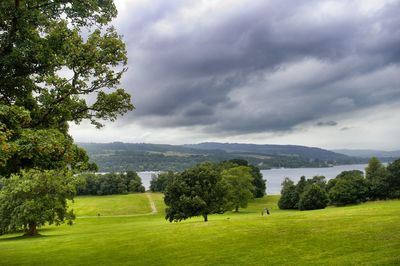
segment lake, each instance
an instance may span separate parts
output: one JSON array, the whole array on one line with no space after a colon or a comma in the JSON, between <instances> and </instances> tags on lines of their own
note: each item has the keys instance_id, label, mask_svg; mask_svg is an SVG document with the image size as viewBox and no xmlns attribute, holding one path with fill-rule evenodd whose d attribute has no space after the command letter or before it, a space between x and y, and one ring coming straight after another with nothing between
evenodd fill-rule
<instances>
[{"instance_id":1,"label":"lake","mask_svg":"<svg viewBox=\"0 0 400 266\"><path fill-rule=\"evenodd\" d=\"M261 170L263 178L267 180L267 194L280 194L281 184L286 177L288 177L292 180L296 182L300 179L301 176L305 176L307 178L311 178L314 176L320 175L325 176L327 180L334 178L343 171L354 170L359 170L364 172L367 164L355 164L353 165L341 165L332 167L322 168L286 168L265 170Z\"/></svg>"},{"instance_id":2,"label":"lake","mask_svg":"<svg viewBox=\"0 0 400 266\"><path fill-rule=\"evenodd\" d=\"M281 168L277 169L261 170L262 175L263 173L263 178L267 180L267 194L280 194L281 184L286 176L287 177L296 182L300 179L301 176L305 176L307 178L312 178L313 176L320 175L325 176L327 180L334 178L343 171L356 170L365 171L366 164L357 164L353 165L341 165L332 167L324 168ZM138 172L139 176L142 178L142 182L146 189L147 190L150 186L151 175L160 173L156 171L147 171L145 172Z\"/></svg>"}]
</instances>

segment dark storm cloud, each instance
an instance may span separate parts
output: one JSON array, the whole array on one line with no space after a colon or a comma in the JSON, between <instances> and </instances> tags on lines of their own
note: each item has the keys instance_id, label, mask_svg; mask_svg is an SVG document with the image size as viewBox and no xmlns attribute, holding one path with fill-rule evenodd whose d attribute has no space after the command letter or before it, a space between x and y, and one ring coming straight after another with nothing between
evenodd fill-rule
<instances>
[{"instance_id":1,"label":"dark storm cloud","mask_svg":"<svg viewBox=\"0 0 400 266\"><path fill-rule=\"evenodd\" d=\"M335 126L337 122L329 120L329 116L345 116L351 112L389 103L400 101L400 79L399 75L400 49L400 2L391 3L376 11L364 12L363 1L287 1L233 1L231 5L215 6L202 10L208 1L157 1L133 8L131 14L122 16L117 25L124 35L127 42L130 61L130 69L123 84L133 95L137 111L123 119L138 121L143 125L155 127L202 126L209 132L232 132L243 133L290 130L302 123L312 121L318 126Z\"/></svg>"}]
</instances>

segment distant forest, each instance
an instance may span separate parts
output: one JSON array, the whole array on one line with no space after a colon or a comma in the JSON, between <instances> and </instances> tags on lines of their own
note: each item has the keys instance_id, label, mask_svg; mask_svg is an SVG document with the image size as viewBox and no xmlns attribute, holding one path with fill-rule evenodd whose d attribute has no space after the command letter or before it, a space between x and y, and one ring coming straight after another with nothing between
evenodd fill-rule
<instances>
[{"instance_id":1,"label":"distant forest","mask_svg":"<svg viewBox=\"0 0 400 266\"><path fill-rule=\"evenodd\" d=\"M366 163L368 159L348 156L323 149L291 145L265 145L243 144L206 143L190 145L137 144L117 142L112 143L78 143L81 147L85 148L90 156L91 160L97 164L100 172L121 172L130 170L139 171L181 171L192 166L205 161L217 162L225 160L230 160L238 158L246 160L262 169L278 168L282 167L289 168L312 167L325 167L342 164Z\"/></svg>"}]
</instances>

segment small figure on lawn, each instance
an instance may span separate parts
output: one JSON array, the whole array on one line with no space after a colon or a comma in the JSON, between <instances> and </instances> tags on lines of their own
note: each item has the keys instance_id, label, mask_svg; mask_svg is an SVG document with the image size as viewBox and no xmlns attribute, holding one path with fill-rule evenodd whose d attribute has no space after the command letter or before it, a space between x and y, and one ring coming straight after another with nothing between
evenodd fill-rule
<instances>
[{"instance_id":1,"label":"small figure on lawn","mask_svg":"<svg viewBox=\"0 0 400 266\"><path fill-rule=\"evenodd\" d=\"M263 217L264 213L268 214L266 215L270 215L269 209L268 208L264 208L266 209L263 209L263 210L261 213Z\"/></svg>"}]
</instances>

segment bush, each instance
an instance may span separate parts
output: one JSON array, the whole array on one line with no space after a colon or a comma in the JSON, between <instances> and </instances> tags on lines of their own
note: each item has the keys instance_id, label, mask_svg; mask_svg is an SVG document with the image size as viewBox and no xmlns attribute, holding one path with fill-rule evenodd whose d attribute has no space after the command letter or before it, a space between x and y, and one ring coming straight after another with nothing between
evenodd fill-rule
<instances>
[{"instance_id":1,"label":"bush","mask_svg":"<svg viewBox=\"0 0 400 266\"><path fill-rule=\"evenodd\" d=\"M319 185L315 183L306 187L305 191L301 194L298 206L300 210L305 210L322 209L326 207L329 201L328 196L325 190Z\"/></svg>"},{"instance_id":2,"label":"bush","mask_svg":"<svg viewBox=\"0 0 400 266\"><path fill-rule=\"evenodd\" d=\"M368 193L368 186L366 181L361 171L344 171L335 178L329 181L327 186L328 192L329 197L331 204L338 206L342 206L350 204L355 204L366 201Z\"/></svg>"},{"instance_id":3,"label":"bush","mask_svg":"<svg viewBox=\"0 0 400 266\"><path fill-rule=\"evenodd\" d=\"M296 186L295 186L293 181L286 177L282 184L281 196L278 202L278 205L280 209L296 209L297 207L296 208L298 201L298 195L296 191Z\"/></svg>"}]
</instances>

